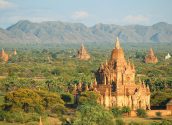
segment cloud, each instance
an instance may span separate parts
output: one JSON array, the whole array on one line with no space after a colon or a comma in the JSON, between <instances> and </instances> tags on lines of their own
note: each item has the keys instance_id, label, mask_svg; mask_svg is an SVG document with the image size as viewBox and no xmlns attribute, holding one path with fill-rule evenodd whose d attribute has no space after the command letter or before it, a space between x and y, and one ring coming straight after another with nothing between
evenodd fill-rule
<instances>
[{"instance_id":1,"label":"cloud","mask_svg":"<svg viewBox=\"0 0 172 125\"><path fill-rule=\"evenodd\" d=\"M0 0L0 9L3 9L13 7L15 5L13 3L9 2L6 0Z\"/></svg>"},{"instance_id":2,"label":"cloud","mask_svg":"<svg viewBox=\"0 0 172 125\"><path fill-rule=\"evenodd\" d=\"M149 22L149 17L141 15L129 15L125 17L124 16L124 21L127 23L133 24L137 24L144 23L144 24Z\"/></svg>"},{"instance_id":3,"label":"cloud","mask_svg":"<svg viewBox=\"0 0 172 125\"><path fill-rule=\"evenodd\" d=\"M72 18L76 20L79 20L87 18L89 16L88 12L84 11L77 11L73 13Z\"/></svg>"}]
</instances>

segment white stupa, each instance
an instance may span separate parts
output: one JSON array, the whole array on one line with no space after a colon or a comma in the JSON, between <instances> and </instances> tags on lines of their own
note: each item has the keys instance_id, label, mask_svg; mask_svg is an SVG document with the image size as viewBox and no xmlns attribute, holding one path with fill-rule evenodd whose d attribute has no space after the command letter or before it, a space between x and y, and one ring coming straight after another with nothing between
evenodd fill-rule
<instances>
[{"instance_id":1,"label":"white stupa","mask_svg":"<svg viewBox=\"0 0 172 125\"><path fill-rule=\"evenodd\" d=\"M172 56L168 53L165 57L165 60L168 59L172 58L170 57Z\"/></svg>"}]
</instances>

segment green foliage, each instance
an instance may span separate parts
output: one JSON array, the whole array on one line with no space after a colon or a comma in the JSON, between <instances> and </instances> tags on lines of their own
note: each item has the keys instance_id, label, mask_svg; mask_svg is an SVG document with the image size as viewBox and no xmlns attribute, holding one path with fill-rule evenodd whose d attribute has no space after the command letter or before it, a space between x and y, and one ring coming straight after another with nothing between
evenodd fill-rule
<instances>
[{"instance_id":1,"label":"green foliage","mask_svg":"<svg viewBox=\"0 0 172 125\"><path fill-rule=\"evenodd\" d=\"M51 112L56 114L59 115L64 114L66 111L66 107L65 109L64 105L60 104L57 104L51 108Z\"/></svg>"},{"instance_id":2,"label":"green foliage","mask_svg":"<svg viewBox=\"0 0 172 125\"><path fill-rule=\"evenodd\" d=\"M124 113L130 113L131 111L130 107L126 106L123 106L121 110L123 114Z\"/></svg>"},{"instance_id":3,"label":"green foliage","mask_svg":"<svg viewBox=\"0 0 172 125\"><path fill-rule=\"evenodd\" d=\"M79 104L86 104L84 103L96 104L97 102L97 100L99 96L99 94L95 92L91 91L85 91L87 92L82 92L80 95L79 100Z\"/></svg>"},{"instance_id":4,"label":"green foliage","mask_svg":"<svg viewBox=\"0 0 172 125\"><path fill-rule=\"evenodd\" d=\"M156 112L156 116L159 117L161 117L162 113L161 115L161 112Z\"/></svg>"},{"instance_id":5,"label":"green foliage","mask_svg":"<svg viewBox=\"0 0 172 125\"><path fill-rule=\"evenodd\" d=\"M144 59L146 54L142 52L138 52L138 50L135 55L135 57L142 60L143 62Z\"/></svg>"},{"instance_id":6,"label":"green foliage","mask_svg":"<svg viewBox=\"0 0 172 125\"><path fill-rule=\"evenodd\" d=\"M171 125L172 124L172 120L163 120L163 121L159 123L160 122L155 122L150 125Z\"/></svg>"},{"instance_id":7,"label":"green foliage","mask_svg":"<svg viewBox=\"0 0 172 125\"><path fill-rule=\"evenodd\" d=\"M146 116L147 118L147 115L146 110L142 109L138 109L136 110L137 116L145 118Z\"/></svg>"},{"instance_id":8,"label":"green foliage","mask_svg":"<svg viewBox=\"0 0 172 125\"><path fill-rule=\"evenodd\" d=\"M33 111L36 106L41 105L41 99L39 95L32 90L28 89L18 89L18 90L10 92L5 95L5 108L3 109L7 110L14 110L18 109L17 110L19 109L17 108L22 109L26 112ZM11 104L10 109L7 108L9 108L9 104L10 106Z\"/></svg>"},{"instance_id":9,"label":"green foliage","mask_svg":"<svg viewBox=\"0 0 172 125\"><path fill-rule=\"evenodd\" d=\"M40 113L44 111L45 110L50 109L54 106L58 104L60 105L64 105L64 103L63 101L58 94L50 92L44 91L39 91L28 89L23 89L22 88L9 92L5 95L5 99L4 110L15 111L23 110L25 112L35 112Z\"/></svg>"},{"instance_id":10,"label":"green foliage","mask_svg":"<svg viewBox=\"0 0 172 125\"><path fill-rule=\"evenodd\" d=\"M165 106L167 102L168 102L171 97L172 99L172 95L171 92L172 94L172 89L166 89L166 90L158 92L158 91L152 93L151 96L151 104L154 106Z\"/></svg>"},{"instance_id":11,"label":"green foliage","mask_svg":"<svg viewBox=\"0 0 172 125\"><path fill-rule=\"evenodd\" d=\"M45 108L46 109L52 109L50 108L58 104L63 105L64 105L64 101L61 99L59 94L51 92L43 91L36 91L41 98L43 100L41 100L43 105Z\"/></svg>"},{"instance_id":12,"label":"green foliage","mask_svg":"<svg viewBox=\"0 0 172 125\"><path fill-rule=\"evenodd\" d=\"M120 108L118 107L113 107L111 110L113 114L114 117L120 117L122 114L122 112Z\"/></svg>"},{"instance_id":13,"label":"green foliage","mask_svg":"<svg viewBox=\"0 0 172 125\"><path fill-rule=\"evenodd\" d=\"M72 94L68 93L65 93L61 94L61 99L66 103L74 103L74 96Z\"/></svg>"},{"instance_id":14,"label":"green foliage","mask_svg":"<svg viewBox=\"0 0 172 125\"><path fill-rule=\"evenodd\" d=\"M116 119L116 125L125 125L125 122L121 119Z\"/></svg>"},{"instance_id":15,"label":"green foliage","mask_svg":"<svg viewBox=\"0 0 172 125\"><path fill-rule=\"evenodd\" d=\"M81 105L78 109L78 112L77 117L74 122L74 125L106 125L104 124L109 125L114 125L113 116L109 111L104 109L103 107L99 105L97 105L87 104L89 103Z\"/></svg>"},{"instance_id":16,"label":"green foliage","mask_svg":"<svg viewBox=\"0 0 172 125\"><path fill-rule=\"evenodd\" d=\"M118 107L114 107L111 109L111 113L112 112L114 117L118 117L122 116L122 115L127 113L128 115L131 111L131 109L127 106L123 106L122 108Z\"/></svg>"},{"instance_id":17,"label":"green foliage","mask_svg":"<svg viewBox=\"0 0 172 125\"><path fill-rule=\"evenodd\" d=\"M39 114L35 113L30 113L18 112L20 111L16 112L10 112L2 111L1 109L0 114L0 121L6 121L12 123L16 122L21 123L25 123L33 121L39 121L39 116L40 118Z\"/></svg>"},{"instance_id":18,"label":"green foliage","mask_svg":"<svg viewBox=\"0 0 172 125\"><path fill-rule=\"evenodd\" d=\"M60 75L60 71L57 69L53 69L51 72L53 75L58 76Z\"/></svg>"},{"instance_id":19,"label":"green foliage","mask_svg":"<svg viewBox=\"0 0 172 125\"><path fill-rule=\"evenodd\" d=\"M5 118L5 111L1 110L0 111L0 121L3 121Z\"/></svg>"},{"instance_id":20,"label":"green foliage","mask_svg":"<svg viewBox=\"0 0 172 125\"><path fill-rule=\"evenodd\" d=\"M130 125L141 125L139 123L135 122L133 122L133 121L128 124Z\"/></svg>"},{"instance_id":21,"label":"green foliage","mask_svg":"<svg viewBox=\"0 0 172 125\"><path fill-rule=\"evenodd\" d=\"M160 122L160 125L171 125L172 124L172 120L163 120L161 124Z\"/></svg>"}]
</instances>

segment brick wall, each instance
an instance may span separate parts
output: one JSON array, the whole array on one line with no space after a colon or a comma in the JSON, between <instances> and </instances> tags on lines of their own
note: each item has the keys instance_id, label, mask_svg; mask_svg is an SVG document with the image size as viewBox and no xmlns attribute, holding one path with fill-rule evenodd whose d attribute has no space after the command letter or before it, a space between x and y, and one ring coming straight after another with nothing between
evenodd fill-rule
<instances>
[{"instance_id":1,"label":"brick wall","mask_svg":"<svg viewBox=\"0 0 172 125\"><path fill-rule=\"evenodd\" d=\"M147 110L147 115L150 117L155 117L157 112L160 112L161 114L161 116L168 116L172 115L172 110ZM131 111L130 114L131 117L136 117L137 116L136 111Z\"/></svg>"}]
</instances>

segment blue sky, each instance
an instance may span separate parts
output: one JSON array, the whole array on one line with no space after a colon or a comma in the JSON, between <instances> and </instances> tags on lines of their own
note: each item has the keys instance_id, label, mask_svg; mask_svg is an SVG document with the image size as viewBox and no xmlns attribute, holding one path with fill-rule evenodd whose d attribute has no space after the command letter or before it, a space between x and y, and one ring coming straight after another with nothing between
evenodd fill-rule
<instances>
[{"instance_id":1,"label":"blue sky","mask_svg":"<svg viewBox=\"0 0 172 125\"><path fill-rule=\"evenodd\" d=\"M151 25L158 22L163 22L172 23L172 0L0 0L0 27L5 28L15 23L20 20L29 20L34 22L51 21L79 22L83 23L89 26L91 26L97 23L102 23L122 25L138 24L145 25Z\"/></svg>"}]
</instances>

